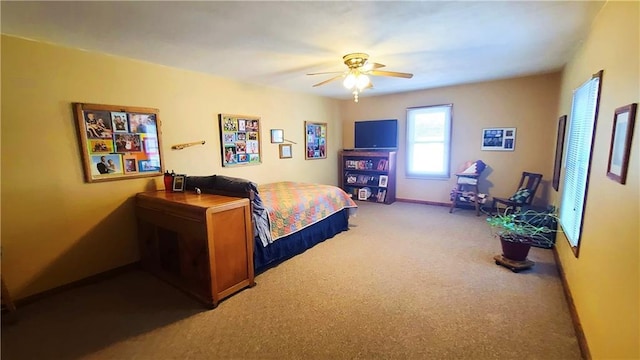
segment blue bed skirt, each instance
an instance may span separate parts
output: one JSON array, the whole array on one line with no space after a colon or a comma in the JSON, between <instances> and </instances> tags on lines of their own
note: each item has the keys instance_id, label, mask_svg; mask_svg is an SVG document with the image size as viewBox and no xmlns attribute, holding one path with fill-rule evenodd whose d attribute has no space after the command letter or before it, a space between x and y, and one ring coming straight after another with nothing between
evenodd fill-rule
<instances>
[{"instance_id":1,"label":"blue bed skirt","mask_svg":"<svg viewBox=\"0 0 640 360\"><path fill-rule=\"evenodd\" d=\"M301 253L319 243L334 236L340 232L348 230L349 208L336 213L321 221L283 238L279 239L265 247L257 236L254 240L254 266L256 275L292 257Z\"/></svg>"}]
</instances>

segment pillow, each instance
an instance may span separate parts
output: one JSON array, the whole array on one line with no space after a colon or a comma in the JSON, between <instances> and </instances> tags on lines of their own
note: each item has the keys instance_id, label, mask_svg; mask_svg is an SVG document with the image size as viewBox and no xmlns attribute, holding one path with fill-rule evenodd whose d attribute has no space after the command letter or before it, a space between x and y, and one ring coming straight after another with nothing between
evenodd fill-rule
<instances>
[{"instance_id":1,"label":"pillow","mask_svg":"<svg viewBox=\"0 0 640 360\"><path fill-rule=\"evenodd\" d=\"M478 174L482 173L486 166L486 165L482 160L478 160L473 162L465 164L466 168L462 173L465 174Z\"/></svg>"},{"instance_id":2,"label":"pillow","mask_svg":"<svg viewBox=\"0 0 640 360\"><path fill-rule=\"evenodd\" d=\"M213 188L215 187L216 175L209 176L187 176L185 180L185 190L195 190L196 187L201 188L199 189Z\"/></svg>"},{"instance_id":3,"label":"pillow","mask_svg":"<svg viewBox=\"0 0 640 360\"><path fill-rule=\"evenodd\" d=\"M521 204L526 202L526 201L530 196L530 190L526 188L520 188L514 195L509 198L510 201Z\"/></svg>"},{"instance_id":4,"label":"pillow","mask_svg":"<svg viewBox=\"0 0 640 360\"><path fill-rule=\"evenodd\" d=\"M239 192L237 193L247 192L250 190L254 190L254 193L258 194L257 184L245 179L220 175L215 176L215 187L216 189L228 192Z\"/></svg>"}]
</instances>

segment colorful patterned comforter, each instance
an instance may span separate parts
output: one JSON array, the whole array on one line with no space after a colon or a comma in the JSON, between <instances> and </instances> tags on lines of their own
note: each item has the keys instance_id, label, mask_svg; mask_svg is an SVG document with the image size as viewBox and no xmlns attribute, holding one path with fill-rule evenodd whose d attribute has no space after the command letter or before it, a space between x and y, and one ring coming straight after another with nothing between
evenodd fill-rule
<instances>
[{"instance_id":1,"label":"colorful patterned comforter","mask_svg":"<svg viewBox=\"0 0 640 360\"><path fill-rule=\"evenodd\" d=\"M259 195L264 207L267 211L270 230L270 239L266 240L269 243L293 233L322 220L327 217L346 208L357 208L356 203L340 188L328 185L292 182L278 182L258 186Z\"/></svg>"}]
</instances>

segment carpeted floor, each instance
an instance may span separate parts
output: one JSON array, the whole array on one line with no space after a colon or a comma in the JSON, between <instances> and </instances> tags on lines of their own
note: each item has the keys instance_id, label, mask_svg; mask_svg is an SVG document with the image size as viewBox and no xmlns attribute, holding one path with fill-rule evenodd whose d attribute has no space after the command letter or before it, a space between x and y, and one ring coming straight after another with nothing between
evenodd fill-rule
<instances>
[{"instance_id":1,"label":"carpeted floor","mask_svg":"<svg viewBox=\"0 0 640 360\"><path fill-rule=\"evenodd\" d=\"M516 274L494 263L493 256L500 253L499 241L491 236L484 216L476 217L473 210L458 210L449 215L448 208L407 203L382 204L361 203L357 216L351 219L351 229L256 277L257 286L243 291L225 300L214 310L206 310L198 302L142 271L133 271L102 282L67 291L19 308L17 324L2 326L2 359L429 359L581 359L580 352L551 250L532 248L528 258L536 262L533 269Z\"/></svg>"}]
</instances>

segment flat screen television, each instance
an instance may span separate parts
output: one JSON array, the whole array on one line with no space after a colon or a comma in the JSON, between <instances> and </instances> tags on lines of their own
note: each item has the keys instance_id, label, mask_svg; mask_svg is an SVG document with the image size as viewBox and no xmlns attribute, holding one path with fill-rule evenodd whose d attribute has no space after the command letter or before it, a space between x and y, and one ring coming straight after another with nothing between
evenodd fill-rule
<instances>
[{"instance_id":1,"label":"flat screen television","mask_svg":"<svg viewBox=\"0 0 640 360\"><path fill-rule=\"evenodd\" d=\"M356 121L355 124L354 134L355 139L354 144L356 149L398 149L398 119L389 119L387 120L378 120Z\"/></svg>"}]
</instances>

